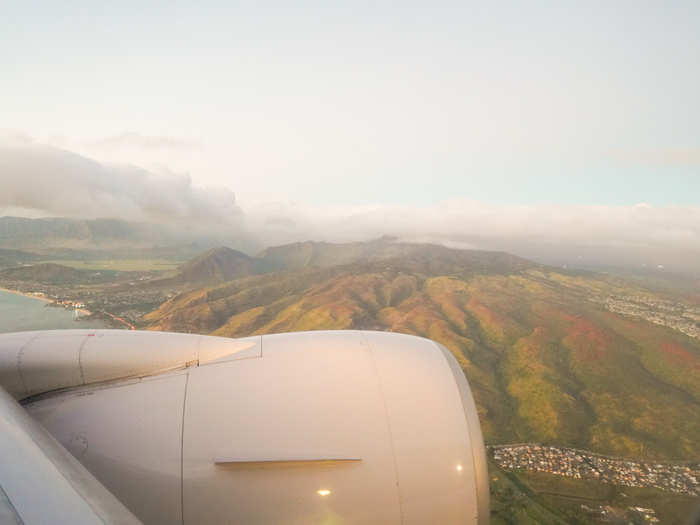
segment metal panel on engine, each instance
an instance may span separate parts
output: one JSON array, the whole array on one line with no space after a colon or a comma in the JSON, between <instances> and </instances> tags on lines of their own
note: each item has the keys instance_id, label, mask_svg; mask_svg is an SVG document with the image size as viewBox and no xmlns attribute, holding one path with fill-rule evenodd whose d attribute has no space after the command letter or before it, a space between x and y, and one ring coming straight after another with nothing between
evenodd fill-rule
<instances>
[{"instance_id":1,"label":"metal panel on engine","mask_svg":"<svg viewBox=\"0 0 700 525\"><path fill-rule=\"evenodd\" d=\"M400 513L390 434L380 388L371 355L358 332L326 332L263 336L263 357L198 368L190 372L186 404L183 458L185 523L257 523L261 524L356 523L400 523Z\"/></svg>"},{"instance_id":2,"label":"metal panel on engine","mask_svg":"<svg viewBox=\"0 0 700 525\"><path fill-rule=\"evenodd\" d=\"M182 414L186 373L177 373L165 376L104 387L87 388L36 401L25 408L107 488L114 494L144 523L181 523L181 454Z\"/></svg>"},{"instance_id":3,"label":"metal panel on engine","mask_svg":"<svg viewBox=\"0 0 700 525\"><path fill-rule=\"evenodd\" d=\"M396 460L404 525L436 523L475 523L478 514L472 449L459 391L450 367L438 347L431 340L393 333L363 332L372 350L381 381L390 422Z\"/></svg>"}]
</instances>

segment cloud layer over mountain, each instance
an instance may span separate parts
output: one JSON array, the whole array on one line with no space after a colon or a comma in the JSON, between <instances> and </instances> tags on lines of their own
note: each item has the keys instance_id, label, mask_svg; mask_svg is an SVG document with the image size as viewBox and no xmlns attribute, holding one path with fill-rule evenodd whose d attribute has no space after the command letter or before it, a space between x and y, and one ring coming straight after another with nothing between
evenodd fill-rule
<instances>
[{"instance_id":1,"label":"cloud layer over mountain","mask_svg":"<svg viewBox=\"0 0 700 525\"><path fill-rule=\"evenodd\" d=\"M269 244L311 239L333 241L363 240L388 234L410 241L435 242L456 247L503 250L544 262L594 268L606 265L656 268L660 265L694 275L698 274L697 260L700 256L700 207L656 207L645 204L629 206L501 206L463 200L454 200L429 207L405 207L387 206L344 208L317 208L283 203L263 204L245 209L247 225Z\"/></svg>"},{"instance_id":2,"label":"cloud layer over mountain","mask_svg":"<svg viewBox=\"0 0 700 525\"><path fill-rule=\"evenodd\" d=\"M104 164L67 151L39 144L22 137L0 142L0 212L5 208L29 210L43 215L85 218L109 218L177 224L192 229L201 228L253 236L261 246L308 240L351 241L393 235L405 240L437 242L457 247L504 250L545 262L573 263L581 266L601 264L667 267L697 273L697 261L700 256L700 206L657 207L646 204L630 206L563 206L557 205L505 206L458 199L428 207L392 206L319 207L285 202L267 202L239 207L231 189L196 187L188 175L158 175L138 167Z\"/></svg>"},{"instance_id":3,"label":"cloud layer over mountain","mask_svg":"<svg viewBox=\"0 0 700 525\"><path fill-rule=\"evenodd\" d=\"M372 235L388 233L405 237L432 237L455 241L470 242L492 239L518 239L542 242L575 242L583 245L638 246L646 245L700 247L700 207L655 207L643 203L632 206L563 206L551 205L529 206L502 206L458 199L430 207L405 207L391 206L332 208L318 208L282 203L260 205L247 210L248 220L255 219L257 228L286 235L341 238L351 240Z\"/></svg>"},{"instance_id":4,"label":"cloud layer over mountain","mask_svg":"<svg viewBox=\"0 0 700 525\"><path fill-rule=\"evenodd\" d=\"M0 210L4 207L20 208L42 212L47 215L87 218L107 217L138 221L175 222L188 222L230 226L237 226L242 215L231 190L220 188L203 188L196 186L188 175L159 175L135 166L104 164L70 152L24 140L15 139L0 141Z\"/></svg>"}]
</instances>

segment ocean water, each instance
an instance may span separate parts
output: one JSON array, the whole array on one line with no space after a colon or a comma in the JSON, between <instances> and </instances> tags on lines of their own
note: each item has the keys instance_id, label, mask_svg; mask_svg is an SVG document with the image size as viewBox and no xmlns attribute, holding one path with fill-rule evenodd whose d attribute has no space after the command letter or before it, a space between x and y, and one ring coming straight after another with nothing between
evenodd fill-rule
<instances>
[{"instance_id":1,"label":"ocean water","mask_svg":"<svg viewBox=\"0 0 700 525\"><path fill-rule=\"evenodd\" d=\"M31 330L81 328L103 328L107 327L106 323L98 320L75 320L72 311L63 308L47 306L45 301L7 292L0 291L0 333Z\"/></svg>"}]
</instances>

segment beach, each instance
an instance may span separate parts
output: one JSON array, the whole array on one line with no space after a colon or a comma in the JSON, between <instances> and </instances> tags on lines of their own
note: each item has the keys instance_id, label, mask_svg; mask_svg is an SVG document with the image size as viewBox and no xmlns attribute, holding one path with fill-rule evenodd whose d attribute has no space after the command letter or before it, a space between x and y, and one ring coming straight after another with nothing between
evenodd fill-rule
<instances>
[{"instance_id":1,"label":"beach","mask_svg":"<svg viewBox=\"0 0 700 525\"><path fill-rule=\"evenodd\" d=\"M42 294L38 295L32 292L25 292L17 290L8 289L0 286L0 291L17 295L33 299L37 299L56 306L65 306L58 303L54 300ZM92 312L84 308L79 308L77 309L71 309L71 311L77 311L80 315L85 316L93 315Z\"/></svg>"},{"instance_id":2,"label":"beach","mask_svg":"<svg viewBox=\"0 0 700 525\"><path fill-rule=\"evenodd\" d=\"M61 306L49 298L9 289L0 288L0 332L7 332L70 328L109 328L111 324L104 320L87 317L87 310L83 309L80 317L76 319L72 309L52 306Z\"/></svg>"}]
</instances>

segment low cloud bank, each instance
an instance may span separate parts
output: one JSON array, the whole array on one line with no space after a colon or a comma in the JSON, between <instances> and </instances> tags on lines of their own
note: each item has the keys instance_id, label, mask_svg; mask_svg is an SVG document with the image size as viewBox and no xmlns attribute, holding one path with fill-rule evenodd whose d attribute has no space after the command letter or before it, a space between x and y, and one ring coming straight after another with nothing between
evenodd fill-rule
<instances>
[{"instance_id":1,"label":"low cloud bank","mask_svg":"<svg viewBox=\"0 0 700 525\"><path fill-rule=\"evenodd\" d=\"M83 218L115 218L136 221L173 224L183 231L224 234L224 238L248 238L261 247L298 241L321 240L336 242L360 241L391 234L407 241L434 242L456 247L503 250L544 262L593 267L605 265L664 268L700 277L700 206L676 206L658 207L645 204L626 206L503 206L463 200L455 200L429 207L375 206L325 207L286 203L260 203L239 207L233 192L227 189L197 187L187 175L157 175L138 167L104 164L67 151L38 144L25 137L0 140L0 210L21 210L23 215L41 215Z\"/></svg>"},{"instance_id":2,"label":"low cloud bank","mask_svg":"<svg viewBox=\"0 0 700 525\"><path fill-rule=\"evenodd\" d=\"M121 134L104 138L90 144L93 147L102 150L113 150L136 149L153 151L172 150L196 150L201 148L199 143L176 137L143 135L135 132L125 132Z\"/></svg>"},{"instance_id":3,"label":"low cloud bank","mask_svg":"<svg viewBox=\"0 0 700 525\"><path fill-rule=\"evenodd\" d=\"M313 239L332 241L356 241L388 234L410 241L432 242L463 248L504 250L544 262L592 268L603 266L665 267L694 275L700 273L700 207L656 207L646 204L627 206L499 206L470 201L455 200L429 207L391 207L324 208L280 203L259 205L245 208L246 220L250 229L267 244Z\"/></svg>"},{"instance_id":4,"label":"low cloud bank","mask_svg":"<svg viewBox=\"0 0 700 525\"><path fill-rule=\"evenodd\" d=\"M656 207L645 204L627 206L501 206L463 200L454 200L439 205L428 207L394 207L390 206L333 208L312 207L283 203L268 203L245 208L249 225L266 235L300 239L311 237L322 239L358 240L373 235L391 234L407 238L433 238L466 243L492 239L518 239L540 242L569 242L583 245L636 246L650 246L683 247L700 249L700 207Z\"/></svg>"},{"instance_id":5,"label":"low cloud bank","mask_svg":"<svg viewBox=\"0 0 700 525\"><path fill-rule=\"evenodd\" d=\"M67 151L34 143L29 140L0 140L0 208L26 209L41 212L47 215L86 218L117 218L135 221L170 222L214 225L218 227L235 227L241 223L241 213L232 190L216 188L202 188L194 185L188 175L157 175L136 166L103 164Z\"/></svg>"}]
</instances>

